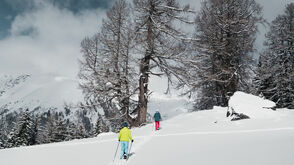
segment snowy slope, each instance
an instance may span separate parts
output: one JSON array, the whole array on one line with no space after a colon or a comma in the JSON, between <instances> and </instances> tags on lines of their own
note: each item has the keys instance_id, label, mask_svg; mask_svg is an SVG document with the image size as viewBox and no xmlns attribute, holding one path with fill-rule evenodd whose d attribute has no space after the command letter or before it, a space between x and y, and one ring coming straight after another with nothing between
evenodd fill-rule
<instances>
[{"instance_id":1,"label":"snowy slope","mask_svg":"<svg viewBox=\"0 0 294 165\"><path fill-rule=\"evenodd\" d=\"M29 76L30 75L26 75L14 76L16 77L9 75L1 75L0 73L0 97L7 91L21 83L23 83Z\"/></svg>"},{"instance_id":2,"label":"snowy slope","mask_svg":"<svg viewBox=\"0 0 294 165\"><path fill-rule=\"evenodd\" d=\"M80 165L84 164L91 165L111 165L115 164L142 165L176 165L183 164L188 165L192 164L213 165L294 165L294 159L293 155L294 149L294 111L284 109L273 112L277 115L270 117L262 117L231 122L226 116L226 108L215 107L214 110L189 113L183 113L165 121L161 122L162 130L155 132L152 124L139 128L132 129L132 133L134 141L131 152L133 154L127 163L125 161L119 160L118 155L113 163L113 159L117 143L117 134L112 133L102 134L95 138L66 142L36 146L15 148L0 150L0 156L1 164L10 165L16 165L20 164L25 165L66 165ZM257 101L252 97L247 97L249 104ZM162 110L163 112L168 114L168 110ZM236 99L242 102L242 97Z\"/></svg>"},{"instance_id":3,"label":"snowy slope","mask_svg":"<svg viewBox=\"0 0 294 165\"><path fill-rule=\"evenodd\" d=\"M82 90L78 88L78 80L66 77L51 74L39 75L0 75L0 112L4 109L9 109L10 112L17 111L21 108L22 109L28 108L32 111L37 108L40 113L49 109L53 109L61 111L64 110L65 103L69 104L73 103L74 104L83 101ZM186 111L192 104L184 97L179 97L175 94L171 95L172 94L167 95L163 94L165 90L165 82L168 81L164 78L160 78L152 76L150 80L152 85L150 86L150 90L153 91L149 101L149 111L152 115L159 108L168 111L168 114L163 114L164 118L169 118Z\"/></svg>"},{"instance_id":4,"label":"snowy slope","mask_svg":"<svg viewBox=\"0 0 294 165\"><path fill-rule=\"evenodd\" d=\"M7 86L5 91L0 98L0 107L4 107L12 111L16 111L21 108L28 108L32 110L39 107L43 107L43 109L50 108L59 110L63 110L64 104L67 103L75 103L82 100L82 95L81 90L78 89L78 85L77 81L65 77L61 77L53 75L33 75L31 76L27 76L20 81L16 85L12 80L17 80L18 76L15 79L11 78L11 81L6 81ZM3 78L2 78L2 82L5 82ZM4 85L0 85L3 89Z\"/></svg>"},{"instance_id":5,"label":"snowy slope","mask_svg":"<svg viewBox=\"0 0 294 165\"><path fill-rule=\"evenodd\" d=\"M58 108L62 108L65 102L76 102L82 100L82 95L81 90L78 89L78 84L76 80L72 80L65 77L61 77L53 75L32 75L34 76L29 76L24 80L20 83L15 85L7 90L0 98L0 105L10 104L14 110L22 107L33 108L41 105L47 107L52 106Z\"/></svg>"}]
</instances>

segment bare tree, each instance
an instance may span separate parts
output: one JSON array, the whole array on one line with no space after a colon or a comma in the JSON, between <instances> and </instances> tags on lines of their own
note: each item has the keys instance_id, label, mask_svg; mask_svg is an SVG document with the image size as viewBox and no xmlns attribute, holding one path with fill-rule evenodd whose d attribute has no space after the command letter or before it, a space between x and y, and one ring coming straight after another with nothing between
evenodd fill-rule
<instances>
[{"instance_id":1,"label":"bare tree","mask_svg":"<svg viewBox=\"0 0 294 165\"><path fill-rule=\"evenodd\" d=\"M91 38L85 38L81 44L83 56L83 60L81 60L81 67L79 75L81 82L80 86L83 90L87 104L92 108L102 107L104 111L104 116L108 119L124 119L130 122L133 121L129 114L130 104L130 98L134 93L136 88L133 80L135 76L135 69L130 64L131 57L130 53L133 45L132 23L130 17L130 5L124 0L118 0L107 13L107 18L103 20L102 28L100 33L98 33Z\"/></svg>"},{"instance_id":2,"label":"bare tree","mask_svg":"<svg viewBox=\"0 0 294 165\"><path fill-rule=\"evenodd\" d=\"M150 74L157 75L166 75L170 83L173 76L179 77L175 70L176 62L177 61L181 51L181 40L185 39L185 34L174 26L176 20L177 21L191 23L184 14L191 12L188 5L182 9L175 0L134 0L133 2L135 11L136 35L136 41L138 45L138 53L142 56L140 60L139 94L139 104L137 109L138 113L137 124L142 124L146 122L147 108L148 97L149 93L148 89L149 77ZM159 68L160 73L155 73L151 71L155 68Z\"/></svg>"},{"instance_id":3,"label":"bare tree","mask_svg":"<svg viewBox=\"0 0 294 165\"><path fill-rule=\"evenodd\" d=\"M195 20L196 25L195 38L192 47L192 53L188 55L185 64L188 68L183 76L190 86L187 93L197 93L195 109L208 109L215 105L223 106L227 106L228 100L228 96L238 90L244 91L248 92L252 83L250 78L253 74L252 68L253 62L252 55L254 52L254 43L257 31L258 30L257 25L266 21L261 16L262 7L253 0L207 0L202 2L202 6L200 11Z\"/></svg>"}]
</instances>

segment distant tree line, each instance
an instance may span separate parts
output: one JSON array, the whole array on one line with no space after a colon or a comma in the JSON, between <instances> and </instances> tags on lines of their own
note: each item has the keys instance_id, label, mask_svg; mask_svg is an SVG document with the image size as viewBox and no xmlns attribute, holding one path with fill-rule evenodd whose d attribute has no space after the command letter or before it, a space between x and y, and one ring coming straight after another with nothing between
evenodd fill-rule
<instances>
[{"instance_id":1,"label":"distant tree line","mask_svg":"<svg viewBox=\"0 0 294 165\"><path fill-rule=\"evenodd\" d=\"M48 111L40 116L35 114L27 109L19 114L12 114L13 118L6 119L2 118L0 121L0 149L5 148L9 148L23 146L27 146L46 143L59 142L66 141L74 139L79 139L91 137L94 137L103 132L108 132L109 130L101 118L101 116L98 117L96 123L88 125L86 124L88 123L82 120L86 118L82 116L78 116L78 122L67 119L65 119L64 114L61 112ZM7 121L11 121L11 120L15 121L9 126Z\"/></svg>"}]
</instances>

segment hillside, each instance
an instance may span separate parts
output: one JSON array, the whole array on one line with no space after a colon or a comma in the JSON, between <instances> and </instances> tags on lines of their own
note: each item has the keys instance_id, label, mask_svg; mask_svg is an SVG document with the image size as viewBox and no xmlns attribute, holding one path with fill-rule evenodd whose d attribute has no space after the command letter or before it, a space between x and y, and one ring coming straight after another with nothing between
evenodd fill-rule
<instances>
[{"instance_id":1,"label":"hillside","mask_svg":"<svg viewBox=\"0 0 294 165\"><path fill-rule=\"evenodd\" d=\"M45 111L50 108L62 111L65 103L75 103L82 100L82 95L81 90L78 89L78 84L77 80L72 80L65 77L61 77L53 75L21 75L19 76L4 76L0 77L0 83L1 91L2 95L0 95L0 110L4 108L4 107L10 111L17 111L21 108L22 109L29 108L30 110L39 109L39 112Z\"/></svg>"},{"instance_id":2,"label":"hillside","mask_svg":"<svg viewBox=\"0 0 294 165\"><path fill-rule=\"evenodd\" d=\"M83 102L82 90L78 88L78 80L68 78L56 75L44 74L46 75L0 75L0 123L7 123L3 125L8 125L6 132L8 133L12 130L14 125L17 121L17 115L27 109L28 109L30 113L41 117L40 122L44 124L51 113L56 112L63 118L72 121L76 124L78 123L83 125L87 131L91 130L97 121L98 116L98 112L94 110L85 111L77 105L79 102ZM158 89L158 85L157 87L153 87L154 91L151 96L149 102L149 113L153 114L157 109L168 109L169 113L163 113L162 115L164 119L169 118L186 111L191 104L187 99L173 95L160 94L164 93ZM163 80L158 78L152 81L159 82ZM103 114L103 112L98 109L99 112Z\"/></svg>"},{"instance_id":3,"label":"hillside","mask_svg":"<svg viewBox=\"0 0 294 165\"><path fill-rule=\"evenodd\" d=\"M183 113L160 123L162 130L155 132L152 124L139 128L132 129L132 133L134 141L131 151L132 155L127 163L123 160L119 160L117 156L114 162L113 159L117 143L117 134L111 133L102 134L95 138L35 146L0 150L0 159L2 164L9 165L14 165L18 164L29 165L50 165L54 164L59 165L79 165L83 164L92 165L98 164L105 165L119 164L140 165L157 165L161 164L176 165L180 164L223 165L249 165L290 165L294 164L294 159L292 155L294 151L294 144L293 140L294 136L294 111L286 109L282 109L274 111L260 107L268 101L251 95L241 93L233 96L233 100L238 100L238 102L231 102L236 107L243 104L244 109L254 108L258 114L262 113L266 114L270 112L272 115L265 115L265 117L261 117L243 120L233 121L225 117L227 108L216 107L212 110L189 113ZM169 114L169 109L159 109L162 113ZM243 103L244 96L246 96L247 108ZM246 113L246 109L241 112ZM251 109L250 112L255 112Z\"/></svg>"}]
</instances>

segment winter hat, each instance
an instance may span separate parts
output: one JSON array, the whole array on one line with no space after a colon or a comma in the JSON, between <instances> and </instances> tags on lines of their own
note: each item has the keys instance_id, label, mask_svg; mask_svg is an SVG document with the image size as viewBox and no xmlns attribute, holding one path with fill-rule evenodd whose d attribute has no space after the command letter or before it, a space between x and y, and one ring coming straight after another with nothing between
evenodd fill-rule
<instances>
[{"instance_id":1,"label":"winter hat","mask_svg":"<svg viewBox=\"0 0 294 165\"><path fill-rule=\"evenodd\" d=\"M124 122L123 125L124 127L128 127L128 123L126 122Z\"/></svg>"}]
</instances>

